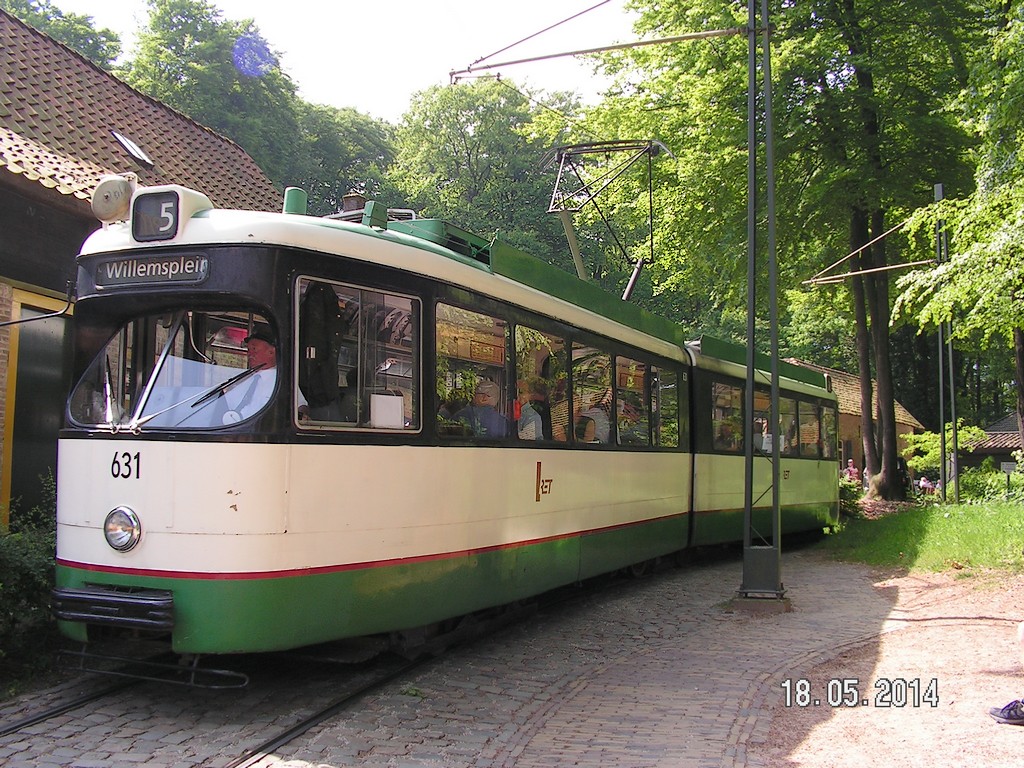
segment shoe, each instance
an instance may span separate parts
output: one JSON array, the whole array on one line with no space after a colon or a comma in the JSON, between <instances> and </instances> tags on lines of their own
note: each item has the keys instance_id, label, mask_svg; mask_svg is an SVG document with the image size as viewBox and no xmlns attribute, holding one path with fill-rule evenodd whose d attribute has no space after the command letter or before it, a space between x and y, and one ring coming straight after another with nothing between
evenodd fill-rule
<instances>
[{"instance_id":1,"label":"shoe","mask_svg":"<svg viewBox=\"0 0 1024 768\"><path fill-rule=\"evenodd\" d=\"M1015 725L1024 725L1024 703L1020 700L1015 700L1001 708L992 707L989 712L990 716L1000 723Z\"/></svg>"}]
</instances>

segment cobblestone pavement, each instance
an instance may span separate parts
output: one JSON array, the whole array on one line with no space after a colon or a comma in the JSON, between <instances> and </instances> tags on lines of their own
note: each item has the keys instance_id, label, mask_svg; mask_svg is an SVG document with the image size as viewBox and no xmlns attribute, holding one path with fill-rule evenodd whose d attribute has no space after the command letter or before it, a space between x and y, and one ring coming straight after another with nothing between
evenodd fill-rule
<instances>
[{"instance_id":1,"label":"cobblestone pavement","mask_svg":"<svg viewBox=\"0 0 1024 768\"><path fill-rule=\"evenodd\" d=\"M743 576L740 559L673 570L612 587L561 609L548 610L491 638L451 652L380 691L263 760L259 765L295 768L454 766L500 767L597 766L708 768L761 765L746 749L766 739L770 704L781 696L780 682L886 630L891 601L873 587L869 570L798 551L783 555L783 578L791 611L777 614L737 609L730 601ZM202 693L171 690L127 712L117 703L40 727L43 731L0 739L0 764L89 768L126 765L177 768L223 765L256 741L253 737L295 720L326 694L330 681L291 684L288 694L220 693L213 708Z\"/></svg>"}]
</instances>

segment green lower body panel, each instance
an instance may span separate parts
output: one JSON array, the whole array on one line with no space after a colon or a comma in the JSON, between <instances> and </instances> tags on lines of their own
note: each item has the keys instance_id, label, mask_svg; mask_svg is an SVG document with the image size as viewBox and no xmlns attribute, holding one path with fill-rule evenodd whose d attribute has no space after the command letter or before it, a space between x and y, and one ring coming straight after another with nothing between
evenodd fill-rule
<instances>
[{"instance_id":1,"label":"green lower body panel","mask_svg":"<svg viewBox=\"0 0 1024 768\"><path fill-rule=\"evenodd\" d=\"M731 509L700 513L696 515L693 545L698 546L744 540L744 509ZM838 521L838 508L827 504L785 506L781 511L781 533L788 533L822 529ZM762 533L766 538L770 538L772 530L771 509L759 508L752 512L752 526L754 530Z\"/></svg>"},{"instance_id":2,"label":"green lower body panel","mask_svg":"<svg viewBox=\"0 0 1024 768\"><path fill-rule=\"evenodd\" d=\"M230 653L280 650L338 639L411 628L528 597L578 580L580 538L572 537L451 557L430 558L381 566L267 578L217 578L155 577L81 570L59 564L57 571L58 588L80 588L88 585L163 590L173 593L174 625L171 635L172 649L179 653ZM65 635L85 642L84 624L64 621L60 624Z\"/></svg>"},{"instance_id":3,"label":"green lower body panel","mask_svg":"<svg viewBox=\"0 0 1024 768\"><path fill-rule=\"evenodd\" d=\"M685 548L687 544L689 515L682 515L654 521L641 525L586 534L581 540L580 578L584 579L671 553Z\"/></svg>"}]
</instances>

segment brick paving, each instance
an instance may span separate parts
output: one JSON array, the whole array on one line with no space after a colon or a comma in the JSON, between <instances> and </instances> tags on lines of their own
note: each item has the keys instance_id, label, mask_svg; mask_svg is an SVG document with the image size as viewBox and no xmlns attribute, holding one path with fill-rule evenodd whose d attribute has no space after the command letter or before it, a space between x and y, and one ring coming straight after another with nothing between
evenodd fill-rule
<instances>
[{"instance_id":1,"label":"brick paving","mask_svg":"<svg viewBox=\"0 0 1024 768\"><path fill-rule=\"evenodd\" d=\"M561 608L548 610L497 635L449 653L374 694L265 759L259 765L289 768L399 768L430 767L527 768L555 766L713 768L764 765L747 750L767 738L771 705L781 697L781 680L798 677L814 666L887 630L892 600L873 587L869 570L855 565L831 563L809 552L784 553L782 574L791 610L781 614L737 609L731 601L742 578L740 559L681 568L613 587ZM264 736L304 714L331 683L321 680L318 687L295 684L288 694L218 693L214 698L175 689L152 695L144 704L117 701L46 723L30 733L0 739L0 764L71 767L217 768L253 744L252 733Z\"/></svg>"},{"instance_id":2,"label":"brick paving","mask_svg":"<svg viewBox=\"0 0 1024 768\"><path fill-rule=\"evenodd\" d=\"M286 748L261 765L300 768L328 766L473 766L484 768L572 766L710 768L762 765L746 749L767 738L770 705L781 696L780 682L886 630L891 602L873 588L868 570L798 552L783 555L783 580L792 611L773 615L737 609L730 603L743 576L741 561L680 569L610 590L562 612L547 613L500 636L459 651L391 689L362 701L358 715L333 721L294 749Z\"/></svg>"}]
</instances>

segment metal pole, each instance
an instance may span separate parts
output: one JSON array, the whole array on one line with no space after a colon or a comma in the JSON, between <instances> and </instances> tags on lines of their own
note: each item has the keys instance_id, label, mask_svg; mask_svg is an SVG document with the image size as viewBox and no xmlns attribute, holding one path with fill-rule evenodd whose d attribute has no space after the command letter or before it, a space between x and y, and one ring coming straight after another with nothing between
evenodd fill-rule
<instances>
[{"instance_id":1,"label":"metal pole","mask_svg":"<svg viewBox=\"0 0 1024 768\"><path fill-rule=\"evenodd\" d=\"M946 322L945 342L949 373L948 377L949 389L950 416L952 428L952 451L949 476L943 483L943 501L947 499L946 488L948 480L952 480L954 492L954 503L960 504L958 468L958 429L955 400L955 375L952 340L952 322ZM948 233L943 226L939 233L938 246L940 255L939 262L944 262L949 260L948 245ZM942 185L937 185L936 194L941 200L942 190ZM942 369L942 356L940 347L939 365ZM945 432L943 428L943 453L945 449ZM945 472L946 462L945 455L943 455L943 471Z\"/></svg>"},{"instance_id":2,"label":"metal pole","mask_svg":"<svg viewBox=\"0 0 1024 768\"><path fill-rule=\"evenodd\" d=\"M771 407L773 424L778 424L779 382L779 349L778 326L776 238L775 221L775 185L770 40L768 0L761 0L762 24L762 47L764 90L766 179L769 281L770 346L771 362ZM781 429L773 441L772 480L772 534L778 566L777 579L778 596L782 595L781 566L781 518L780 493L780 457Z\"/></svg>"},{"instance_id":3,"label":"metal pole","mask_svg":"<svg viewBox=\"0 0 1024 768\"><path fill-rule=\"evenodd\" d=\"M757 15L756 0L748 0L748 243L747 372L745 396L745 435L744 558L742 583L738 592L745 597L776 598L781 605L784 592L781 577L781 531L780 504L778 499L780 443L778 396L778 353L774 209L774 179L771 112L770 32L767 0L762 0L763 59L766 149L770 324L771 328L771 397L770 416L772 440L771 481L772 486L771 539L770 543L753 544L753 419L756 324L756 271L757 187L756 153L757 139L756 122L757 100Z\"/></svg>"},{"instance_id":4,"label":"metal pole","mask_svg":"<svg viewBox=\"0 0 1024 768\"><path fill-rule=\"evenodd\" d=\"M939 480L941 487L941 498L945 502L947 481L946 470L946 444L944 400L945 396L944 371L944 324L940 322L938 326L938 371L940 450L940 467ZM936 260L940 265L943 260L943 238L944 226L943 221L938 221L936 232ZM943 184L934 184L935 202L943 200Z\"/></svg>"},{"instance_id":5,"label":"metal pole","mask_svg":"<svg viewBox=\"0 0 1024 768\"><path fill-rule=\"evenodd\" d=\"M744 402L745 434L744 507L744 552L748 551L752 542L751 532L753 520L753 420L756 331L756 182L756 20L753 0L750 0L748 7L748 119L747 124L748 162L747 239L747 315L746 384ZM748 579L744 576L743 584L748 584Z\"/></svg>"},{"instance_id":6,"label":"metal pole","mask_svg":"<svg viewBox=\"0 0 1024 768\"><path fill-rule=\"evenodd\" d=\"M946 339L949 371L950 407L950 416L952 424L952 449L950 471L954 494L954 503L959 504L960 500L958 474L958 431L955 401L955 380L953 356L951 321L947 325Z\"/></svg>"}]
</instances>

